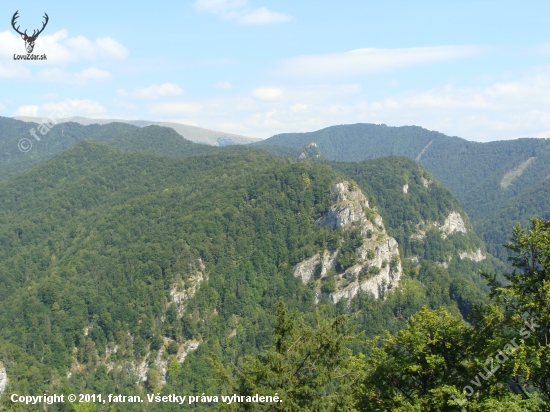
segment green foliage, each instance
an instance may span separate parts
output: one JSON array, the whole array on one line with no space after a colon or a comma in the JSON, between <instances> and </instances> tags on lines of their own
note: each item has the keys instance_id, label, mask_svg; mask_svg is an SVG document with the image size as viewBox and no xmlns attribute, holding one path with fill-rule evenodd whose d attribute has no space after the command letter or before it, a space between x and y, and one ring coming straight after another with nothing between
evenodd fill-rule
<instances>
[{"instance_id":1,"label":"green foliage","mask_svg":"<svg viewBox=\"0 0 550 412\"><path fill-rule=\"evenodd\" d=\"M546 139L522 139L479 143L445 135L416 126L393 127L371 124L335 125L312 133L289 133L277 135L255 144L265 146L275 145L297 148L311 142L316 143L322 155L327 159L346 162L355 162L389 156L402 156L416 160L430 172L437 180L450 189L460 201L471 218L477 232L487 245L490 252L505 262L508 255L503 246L511 235L511 228L516 221L527 223L530 216L549 219L548 209L543 207L550 197L550 184L546 178L550 173L550 142ZM505 176L523 165L528 161L528 166L506 185Z\"/></svg>"},{"instance_id":2,"label":"green foliage","mask_svg":"<svg viewBox=\"0 0 550 412\"><path fill-rule=\"evenodd\" d=\"M388 336L378 344L378 340L370 341L371 355L367 360L360 356L360 360L364 362L365 376L360 404L362 410L380 411L389 410L446 410L451 394L459 393L452 385L467 382L469 370L463 366L468 359L469 351L468 327L460 320L442 310L433 312L424 307L418 314L411 317L407 324L407 328L395 336Z\"/></svg>"},{"instance_id":3,"label":"green foliage","mask_svg":"<svg viewBox=\"0 0 550 412\"><path fill-rule=\"evenodd\" d=\"M326 166L294 163L262 154L216 154L183 160L138 153L128 154L91 142L82 142L61 156L0 185L0 240L2 244L0 321L1 349L19 345L26 357L18 367L7 358L2 358L11 379L22 382L33 362L44 364L46 374L34 373L33 393L38 393L49 387L48 381L58 382L72 364L74 346L77 361L83 365L82 372L73 374L68 384L76 391L88 388L96 366L106 355L107 348L117 347L116 353L110 352L110 361L140 363L150 351L160 350L164 336L181 343L192 338L209 343L214 339L229 335L228 319L235 315L242 319L235 349L227 348L228 353L254 353L268 342L271 328L268 314L281 296L294 309L311 310L314 300L310 290L293 277L292 266L314 253L320 231L315 222L328 207L330 186L339 175ZM186 390L209 378L209 366L199 366L199 374L183 373L171 380L180 390ZM181 316L169 292L183 284L186 291L196 290ZM127 388L130 393L139 391L132 376L125 377L113 370L106 378L110 385ZM198 271L208 280L193 287ZM305 173L311 179L307 188L303 185ZM193 364L191 354L185 363Z\"/></svg>"},{"instance_id":4,"label":"green foliage","mask_svg":"<svg viewBox=\"0 0 550 412\"><path fill-rule=\"evenodd\" d=\"M116 135L102 142L111 146L131 152L141 151L158 154L162 154L177 157L183 157L206 153L211 153L221 151L216 147L192 142L187 140L171 128L162 127L153 125L133 130L123 134Z\"/></svg>"},{"instance_id":5,"label":"green foliage","mask_svg":"<svg viewBox=\"0 0 550 412\"><path fill-rule=\"evenodd\" d=\"M507 246L511 252L511 260L515 269L513 273L504 275L504 282L499 281L495 275L484 274L491 288L490 296L501 309L496 312L487 310L481 322L496 335L498 340L506 341L511 334L520 334L522 343L520 350L514 353L514 359L503 367L503 372L512 380L519 391L523 394L530 392L534 388L546 402L550 402L550 355L549 350L550 328L550 313L548 303L550 299L550 221L532 218L530 231L526 230L519 225L515 227L512 240Z\"/></svg>"},{"instance_id":6,"label":"green foliage","mask_svg":"<svg viewBox=\"0 0 550 412\"><path fill-rule=\"evenodd\" d=\"M347 232L345 237L339 253L336 260L336 265L339 272L343 272L351 266L355 265L357 257L356 250L363 242L363 238L359 230L360 229L354 229L348 234Z\"/></svg>"},{"instance_id":7,"label":"green foliage","mask_svg":"<svg viewBox=\"0 0 550 412\"><path fill-rule=\"evenodd\" d=\"M549 397L548 352L549 301L548 281L550 262L550 221L532 218L529 232L517 225L508 247L511 251L513 266L520 270L503 276L504 282L499 281L496 276L484 274L490 285L492 303L488 305L477 305L471 326L444 310L433 311L425 308L410 318L405 329L397 333L369 341L369 356L358 355L358 360L365 372L363 384L358 393L358 404L363 410L474 411L539 411L548 410ZM451 295L459 294L459 305L472 304L477 299L465 281L455 281L451 287ZM439 268L426 266L426 270L418 272L419 280L440 277ZM441 291L435 291L435 295L441 295Z\"/></svg>"},{"instance_id":8,"label":"green foliage","mask_svg":"<svg viewBox=\"0 0 550 412\"><path fill-rule=\"evenodd\" d=\"M380 268L379 268L376 266L370 266L368 269L368 274L371 275L376 275L380 273Z\"/></svg>"},{"instance_id":9,"label":"green foliage","mask_svg":"<svg viewBox=\"0 0 550 412\"><path fill-rule=\"evenodd\" d=\"M308 326L299 314L295 313L290 314L284 304L280 303L277 308L277 323L273 332L273 342L257 356L246 356L243 360L242 366L231 371L226 369L215 356L214 360L221 383L226 386L228 393L237 393L245 396L257 394L271 395L277 393L281 399L281 403L268 405L261 410L271 411L354 411L352 395L359 372L355 367L349 350L346 345L357 338L348 327L346 317L342 316L329 320L324 319L318 313L315 326ZM240 408L235 405L234 410L257 410L257 406L244 404Z\"/></svg>"},{"instance_id":10,"label":"green foliage","mask_svg":"<svg viewBox=\"0 0 550 412\"><path fill-rule=\"evenodd\" d=\"M163 393L216 394L221 390L213 381L214 369L208 360L213 351L224 364L240 364L246 355L266 353L278 324L272 315L280 298L291 311L305 313L293 332L321 337L321 330L341 330L336 318L345 313L352 313L348 323L370 337L385 330L397 332L424 304L432 308L446 307L452 314L469 313L482 294L474 278L479 265L456 258L457 248L483 246L474 235L451 235L445 240L436 236L424 245L414 246L405 239L419 219L440 219L459 206L449 193L432 182L430 191L421 184L422 170L412 162L392 159L349 166L290 161L252 149L228 148L181 159L144 153L128 153L85 140L58 157L0 183L0 357L13 384L10 389L21 393L101 391L105 393L140 394L156 388ZM339 250L338 269L342 271L354 265L356 248L364 242L359 231L330 230L315 223L331 205L329 190L334 181L349 180L346 168L383 218L389 233L397 236L402 256L420 255L420 263L409 266L399 286L378 301L363 291L354 300L333 305L325 296L320 298L318 313L330 320L326 325L316 319L314 291L293 276L293 266L325 249ZM164 388L157 388L158 369L152 365L144 388L135 374L116 367L109 371L103 364L136 365L160 354L169 365ZM157 127L119 139L137 150L149 150L146 136L180 138ZM198 349L189 353L182 365L174 358L180 346L192 339L201 343ZM406 204L400 185L407 175L419 180L409 191L415 201ZM320 283L323 293L335 292L337 277L334 267ZM449 253L454 255L448 271L433 262ZM316 390L332 393L340 386L320 382ZM367 350L357 339L345 343L355 352ZM374 265L359 277L363 280L380 272ZM191 144L177 156L205 149ZM174 302L173 293L188 296L182 304ZM66 379L68 370L78 361L79 369ZM386 263L393 270L398 266L395 259ZM167 410L165 406L155 405L154 410ZM320 277L320 265L312 278ZM329 361L320 359L320 367Z\"/></svg>"},{"instance_id":11,"label":"green foliage","mask_svg":"<svg viewBox=\"0 0 550 412\"><path fill-rule=\"evenodd\" d=\"M28 169L63 152L81 140L88 138L102 141L115 135L122 134L137 130L137 127L121 123L113 123L105 125L94 124L85 126L72 122L56 125L44 136L39 131L37 123L19 121L11 118L0 117L0 128L2 132L0 139L3 149L0 155L0 181L17 173ZM24 153L19 150L18 143L23 138L30 139L33 146L29 152ZM37 141L31 136L30 131L33 127L41 140Z\"/></svg>"},{"instance_id":12,"label":"green foliage","mask_svg":"<svg viewBox=\"0 0 550 412\"><path fill-rule=\"evenodd\" d=\"M480 379L485 371L481 365L488 365L480 348L484 338L474 329L444 310L433 311L423 308L420 312L410 318L405 329L393 336L389 335L369 341L369 357L361 355L357 359L364 372L364 378L361 388L357 392L359 409L373 411L488 411L540 411L540 398L535 394L528 396L521 396L510 391L505 378L497 381ZM468 396L464 396L463 389L468 386L482 387Z\"/></svg>"},{"instance_id":13,"label":"green foliage","mask_svg":"<svg viewBox=\"0 0 550 412\"><path fill-rule=\"evenodd\" d=\"M173 355L177 354L179 348L178 344L174 341L171 341L167 347L166 350L167 353Z\"/></svg>"},{"instance_id":14,"label":"green foliage","mask_svg":"<svg viewBox=\"0 0 550 412\"><path fill-rule=\"evenodd\" d=\"M316 280L320 279L322 272L323 265L320 261L317 265L316 263L315 269L314 267L313 279Z\"/></svg>"},{"instance_id":15,"label":"green foliage","mask_svg":"<svg viewBox=\"0 0 550 412\"><path fill-rule=\"evenodd\" d=\"M331 267L326 273L324 278L322 278L321 283L321 292L327 294L334 292L336 289L337 273L335 268Z\"/></svg>"}]
</instances>

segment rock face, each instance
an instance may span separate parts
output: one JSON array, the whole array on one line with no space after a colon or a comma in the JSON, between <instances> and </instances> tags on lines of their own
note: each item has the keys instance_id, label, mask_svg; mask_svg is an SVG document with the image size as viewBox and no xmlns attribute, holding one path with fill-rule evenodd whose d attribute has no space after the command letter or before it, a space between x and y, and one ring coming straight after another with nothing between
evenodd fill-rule
<instances>
[{"instance_id":1,"label":"rock face","mask_svg":"<svg viewBox=\"0 0 550 412\"><path fill-rule=\"evenodd\" d=\"M331 254L328 250L324 250L322 260L320 260L320 254L316 254L310 258L301 262L296 265L294 275L296 277L300 277L305 285L307 285L313 276L318 264L321 263L321 267L320 276L322 278L327 274L328 270L334 266L335 262L338 252L334 252Z\"/></svg>"},{"instance_id":2,"label":"rock face","mask_svg":"<svg viewBox=\"0 0 550 412\"><path fill-rule=\"evenodd\" d=\"M298 158L301 159L315 158L319 158L321 155L321 153L316 142L310 142L301 148L301 153Z\"/></svg>"},{"instance_id":3,"label":"rock face","mask_svg":"<svg viewBox=\"0 0 550 412\"><path fill-rule=\"evenodd\" d=\"M205 277L204 273L205 267L201 259L198 259L198 265L199 269L194 271L194 273L184 282L182 282L172 285L170 292L170 301L175 303L178 309L179 316L181 316L185 310L187 303L195 294L198 290Z\"/></svg>"},{"instance_id":4,"label":"rock face","mask_svg":"<svg viewBox=\"0 0 550 412\"><path fill-rule=\"evenodd\" d=\"M402 270L397 241L386 233L381 216L375 210L370 208L368 201L362 191L345 181L333 185L331 189L331 198L334 202L325 215L316 222L320 225L334 229L341 229L345 234L358 229L362 239L362 243L354 249L355 261L351 266L336 273L334 290L326 295L335 303L343 299L352 300L361 290L372 293L376 298L382 297L385 291L398 285ZM325 250L299 263L294 269L294 275L302 279L303 284L312 284L316 291L318 299L323 294L321 285L326 281L330 270L337 267L336 262L341 251L339 247L336 251Z\"/></svg>"},{"instance_id":5,"label":"rock face","mask_svg":"<svg viewBox=\"0 0 550 412\"><path fill-rule=\"evenodd\" d=\"M201 343L201 341L192 340L188 340L182 345L180 347L178 351L177 358L179 363L183 363L188 354L193 351L197 350Z\"/></svg>"},{"instance_id":6,"label":"rock face","mask_svg":"<svg viewBox=\"0 0 550 412\"><path fill-rule=\"evenodd\" d=\"M451 234L455 232L468 233L466 228L462 216L457 212L453 210L441 225L439 222L427 223L427 224L422 220L417 226L416 232L411 235L410 238L412 240L423 240L426 236L426 231L429 227L437 227L439 230L442 238L445 239ZM421 224L426 230L424 230L418 229Z\"/></svg>"},{"instance_id":7,"label":"rock face","mask_svg":"<svg viewBox=\"0 0 550 412\"><path fill-rule=\"evenodd\" d=\"M440 228L441 233L443 238L446 238L450 234L454 232L458 232L467 233L464 222L461 215L457 211L452 211L446 219L444 223Z\"/></svg>"},{"instance_id":8,"label":"rock face","mask_svg":"<svg viewBox=\"0 0 550 412\"><path fill-rule=\"evenodd\" d=\"M482 261L486 259L486 254L485 256L482 252L480 248L475 252L466 252L460 253L460 259L469 259L478 262Z\"/></svg>"},{"instance_id":9,"label":"rock face","mask_svg":"<svg viewBox=\"0 0 550 412\"><path fill-rule=\"evenodd\" d=\"M7 386L8 380L6 371L1 362L0 365L0 395L2 395L5 391Z\"/></svg>"},{"instance_id":10,"label":"rock face","mask_svg":"<svg viewBox=\"0 0 550 412\"><path fill-rule=\"evenodd\" d=\"M360 227L362 223L369 223L372 229L372 223L367 221L363 208L369 208L369 202L358 188L350 192L349 183L345 182L334 184L331 189L331 199L336 202L330 208L326 215L319 219L318 224L332 228L330 229L343 228L348 229L354 225Z\"/></svg>"}]
</instances>

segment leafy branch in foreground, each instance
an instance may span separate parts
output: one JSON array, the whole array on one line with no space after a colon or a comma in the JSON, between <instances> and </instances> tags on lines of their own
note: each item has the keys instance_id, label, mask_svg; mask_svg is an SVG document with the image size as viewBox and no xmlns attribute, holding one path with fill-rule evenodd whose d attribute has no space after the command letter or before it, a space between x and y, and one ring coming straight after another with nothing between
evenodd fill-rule
<instances>
[{"instance_id":1,"label":"leafy branch in foreground","mask_svg":"<svg viewBox=\"0 0 550 412\"><path fill-rule=\"evenodd\" d=\"M499 317L498 328L507 330L516 334L522 330L522 350L518 351L509 372L511 376L511 384L515 391L526 397L534 390L540 394L547 403L550 399L550 221L532 218L530 230L526 230L519 225L515 227L512 240L506 247L512 252L511 260L515 268L520 269L510 274L504 274L505 283L499 282L495 276L483 274L491 288L491 297L501 308L502 312Z\"/></svg>"}]
</instances>

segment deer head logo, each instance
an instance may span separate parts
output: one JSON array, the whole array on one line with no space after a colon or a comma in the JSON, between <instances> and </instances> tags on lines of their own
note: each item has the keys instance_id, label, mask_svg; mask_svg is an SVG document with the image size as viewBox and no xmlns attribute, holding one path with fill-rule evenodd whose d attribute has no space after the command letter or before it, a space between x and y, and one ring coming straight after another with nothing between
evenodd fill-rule
<instances>
[{"instance_id":1,"label":"deer head logo","mask_svg":"<svg viewBox=\"0 0 550 412\"><path fill-rule=\"evenodd\" d=\"M21 35L22 38L25 42L25 46L28 54L32 53L34 48L36 39L42 32L46 26L49 20L48 16L45 12L43 27L37 32L35 29L30 37L27 33L27 30L24 32L19 31L19 25L17 28L15 27L16 21L18 17L18 10L17 12L13 15L12 22L12 26L17 33Z\"/></svg>"}]
</instances>

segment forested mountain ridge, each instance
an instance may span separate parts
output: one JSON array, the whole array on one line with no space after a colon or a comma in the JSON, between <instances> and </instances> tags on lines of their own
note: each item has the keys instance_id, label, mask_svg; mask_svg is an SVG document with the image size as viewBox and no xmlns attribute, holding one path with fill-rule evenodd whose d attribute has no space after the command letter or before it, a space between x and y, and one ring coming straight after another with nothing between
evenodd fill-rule
<instances>
[{"instance_id":1,"label":"forested mountain ridge","mask_svg":"<svg viewBox=\"0 0 550 412\"><path fill-rule=\"evenodd\" d=\"M216 131L179 123L163 122L159 122L143 120L105 119L77 117L67 118L56 118L56 123L77 123L86 126L93 124L105 125L114 122L127 124L139 127L145 127L153 125L170 128L174 130L182 136L195 143L207 144L215 146L222 146L240 144L244 144L260 140L260 139L243 136L224 132ZM43 121L44 119L36 117L18 116L13 118L20 121L32 123L38 123Z\"/></svg>"},{"instance_id":2,"label":"forested mountain ridge","mask_svg":"<svg viewBox=\"0 0 550 412\"><path fill-rule=\"evenodd\" d=\"M0 180L17 173L25 170L66 150L84 138L103 140L108 139L116 135L138 130L136 126L119 123L111 123L107 125L93 125L85 126L75 123L68 123L61 125L49 125L54 127L40 129L36 123L29 123L9 118L0 117ZM22 152L18 145L21 139L28 139L33 146L28 152ZM38 141L30 134L32 128L40 141Z\"/></svg>"},{"instance_id":3,"label":"forested mountain ridge","mask_svg":"<svg viewBox=\"0 0 550 412\"><path fill-rule=\"evenodd\" d=\"M153 125L140 127L124 123L93 124L85 125L73 122L68 122L61 124L51 124L45 128L34 123L20 121L9 118L0 117L0 181L12 175L25 170L53 157L68 149L83 139L90 139L129 151L141 151L178 157L182 157L204 153L212 153L223 148L209 145L191 142L171 128ZM272 146L267 149L240 145L223 146L224 152L255 152L259 151L276 153L286 156L297 156L294 149ZM17 144L22 139L29 139L24 145L32 144L28 151L22 152ZM31 128L40 140L36 140L31 134Z\"/></svg>"},{"instance_id":4,"label":"forested mountain ridge","mask_svg":"<svg viewBox=\"0 0 550 412\"><path fill-rule=\"evenodd\" d=\"M226 147L225 150L240 152L252 151L261 149L285 156L301 156L316 159L319 155L340 161L355 161L393 155L405 156L417 161L434 174L435 178L449 188L459 199L472 219L474 226L492 254L506 262L508 254L502 246L511 235L511 229L517 220L525 224L530 216L550 217L545 198L550 197L545 183L550 175L550 147L545 139L523 139L486 143L471 142L414 126L388 127L381 125L357 124L331 127L317 132L278 135L254 145ZM171 129L157 126L137 127L120 123L84 126L76 123L68 123L53 126L46 135L37 141L30 137L28 129L39 125L0 117L0 144L3 149L0 167L0 180L52 157L84 138L89 138L130 151L145 151L172 156L185 156L213 152L222 148L189 142ZM23 154L16 146L19 138L30 138L33 149ZM533 194L542 201L543 207L537 202L517 208L519 199L531 198ZM316 146L307 145L315 141Z\"/></svg>"},{"instance_id":5,"label":"forested mountain ridge","mask_svg":"<svg viewBox=\"0 0 550 412\"><path fill-rule=\"evenodd\" d=\"M516 218L526 225L529 216L549 217L549 209L545 207L550 197L545 183L550 175L550 140L530 138L482 143L472 142L456 137L451 137L416 126L390 127L384 125L366 124L334 126L310 133L289 133L276 135L254 145L274 145L298 148L312 142L316 143L322 155L328 159L346 162L389 156L404 156L415 160L433 174L436 179L451 190L465 208L479 234L484 240L491 252L505 261L508 255L501 245L507 242ZM544 205L535 204L517 209L518 202L529 197L533 193L537 193L537 199L542 199Z\"/></svg>"},{"instance_id":6,"label":"forested mountain ridge","mask_svg":"<svg viewBox=\"0 0 550 412\"><path fill-rule=\"evenodd\" d=\"M458 202L422 168L404 158L391 158L341 166L281 158L252 150L208 153L181 158L121 151L92 141L83 141L58 156L0 183L0 312L0 358L8 377L7 393L39 393L43 390L141 394L146 392L216 394L220 389L212 379L215 372L209 360L213 350L225 363L238 363L244 354L255 354L271 341L274 309L279 299L311 320L316 307L328 316L351 312L353 324L369 336L388 330L396 331L423 306L444 307L458 315L468 313L474 303L484 300L478 269L493 270L490 259ZM400 272L399 279L381 300L361 290L351 300L330 298L353 282L366 281L391 270ZM326 251L335 255L334 264L312 282L305 282L295 272L300 263ZM351 210L360 217L346 228L325 223L328 216ZM378 258L381 245L392 237L399 246L386 262ZM126 410L174 410L160 405L126 406ZM354 279L346 274L359 266L367 272ZM356 198L361 209L346 203ZM335 186L342 185L344 191L331 191Z\"/></svg>"}]
</instances>

